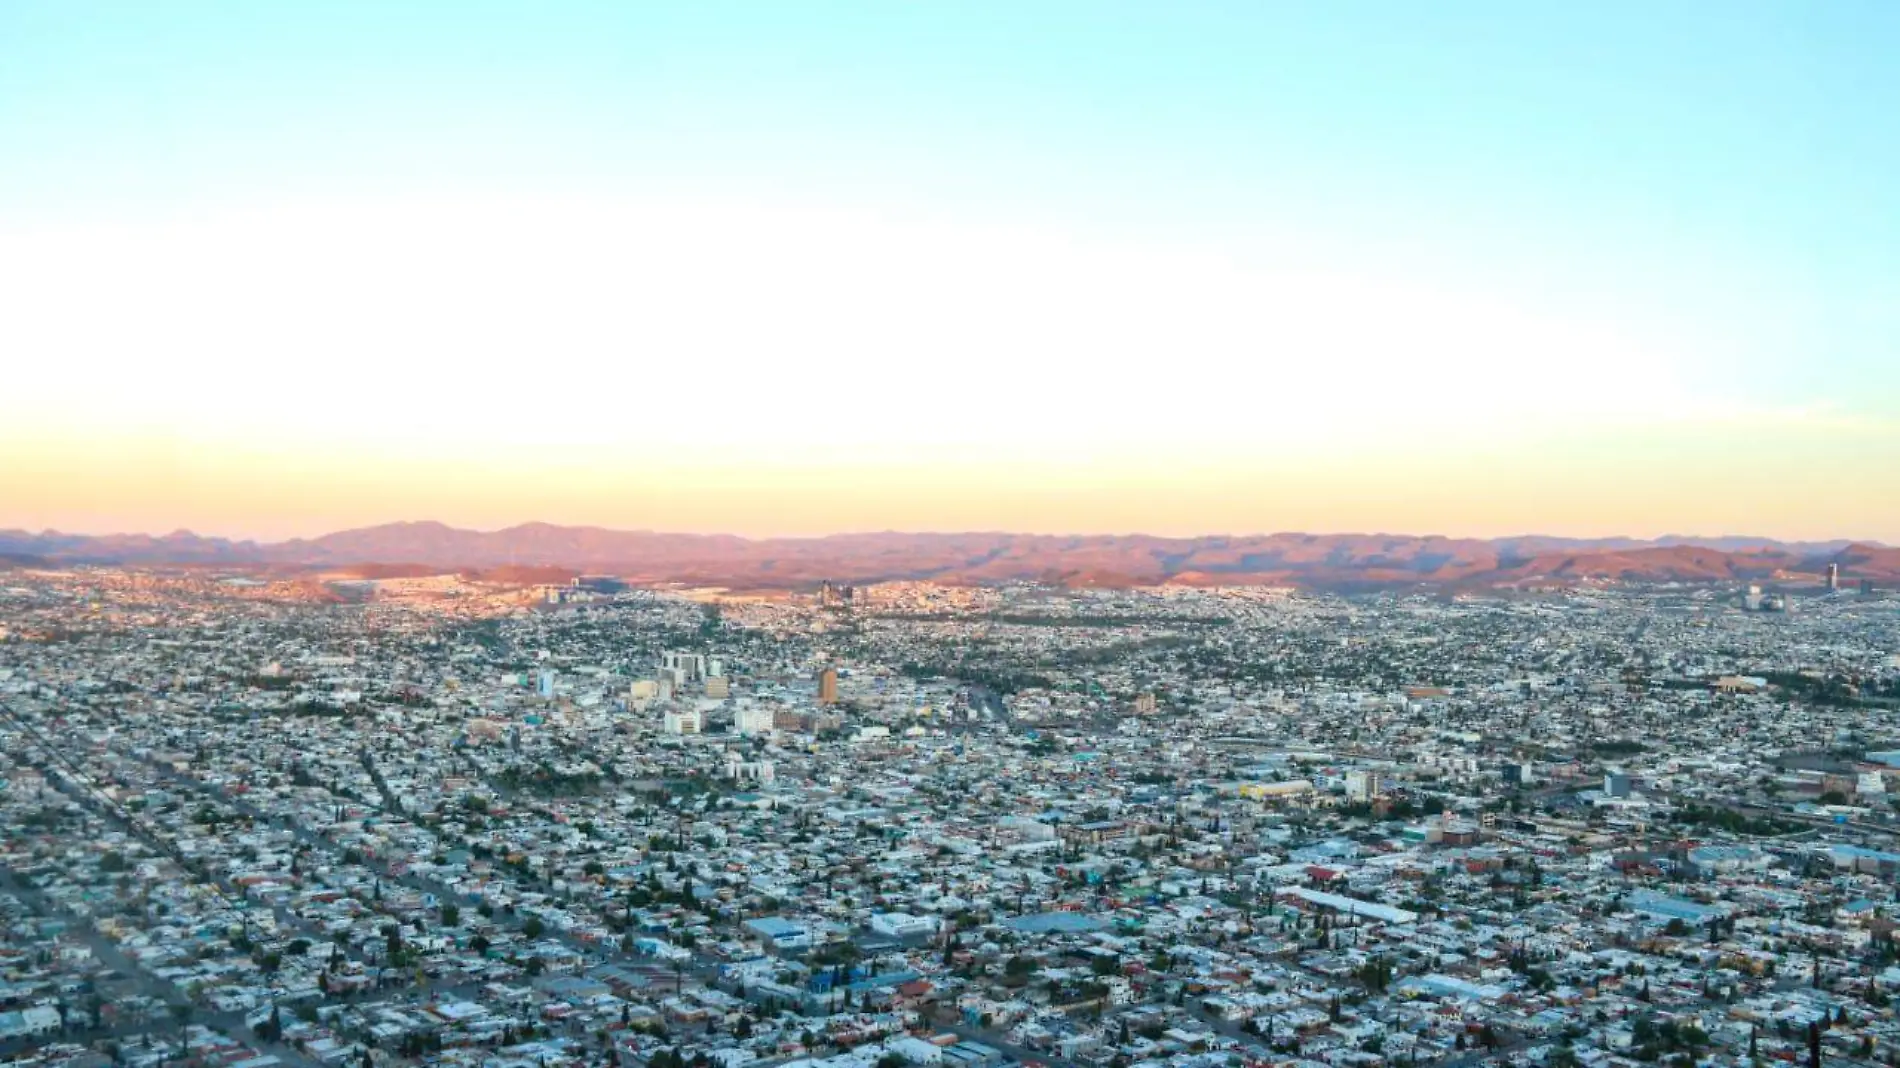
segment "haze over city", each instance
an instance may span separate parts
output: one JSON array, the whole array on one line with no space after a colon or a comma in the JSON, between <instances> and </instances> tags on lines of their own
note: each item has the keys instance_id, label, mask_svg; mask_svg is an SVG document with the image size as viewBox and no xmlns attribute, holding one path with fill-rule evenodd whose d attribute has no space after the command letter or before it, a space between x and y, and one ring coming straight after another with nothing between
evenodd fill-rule
<instances>
[{"instance_id":1,"label":"haze over city","mask_svg":"<svg viewBox=\"0 0 1900 1068\"><path fill-rule=\"evenodd\" d=\"M894 529L1187 534L1307 531L1899 539L1900 214L1893 210L1896 9L1890 4L1698 5L1097 4L528 6L5 4L0 20L0 526L283 538L409 518L493 529L526 521L761 535Z\"/></svg>"}]
</instances>

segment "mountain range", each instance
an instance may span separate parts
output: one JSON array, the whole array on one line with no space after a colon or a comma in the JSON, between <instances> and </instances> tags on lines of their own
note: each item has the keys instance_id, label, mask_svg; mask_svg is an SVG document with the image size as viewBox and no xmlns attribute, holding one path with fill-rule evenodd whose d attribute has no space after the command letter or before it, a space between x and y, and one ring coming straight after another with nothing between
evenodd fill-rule
<instances>
[{"instance_id":1,"label":"mountain range","mask_svg":"<svg viewBox=\"0 0 1900 1068\"><path fill-rule=\"evenodd\" d=\"M1900 549L1867 541L1786 542L1755 537L1574 538L1527 536L1485 539L1373 534L1280 534L1173 538L1142 535L1061 536L1000 533L862 533L820 537L751 539L728 535L675 534L531 523L496 531L461 530L438 522L401 522L273 543L228 540L180 531L165 535L90 535L0 530L0 566L65 564L198 565L347 572L372 577L465 570L518 581L552 581L583 572L612 574L641 585L676 583L760 589L809 587L827 579L842 584L911 579L975 585L1031 580L1078 587L1272 585L1341 589L1409 586L1518 587L1604 582L1815 583L1836 563L1846 584L1865 578L1886 586L1900 581Z\"/></svg>"}]
</instances>

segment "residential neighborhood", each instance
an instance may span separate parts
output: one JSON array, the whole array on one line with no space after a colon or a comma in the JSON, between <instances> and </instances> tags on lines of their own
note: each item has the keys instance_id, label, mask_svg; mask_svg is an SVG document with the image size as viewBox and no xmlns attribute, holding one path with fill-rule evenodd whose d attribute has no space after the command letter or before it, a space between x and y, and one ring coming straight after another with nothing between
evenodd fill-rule
<instances>
[{"instance_id":1,"label":"residential neighborhood","mask_svg":"<svg viewBox=\"0 0 1900 1068\"><path fill-rule=\"evenodd\" d=\"M901 1068L1581 1066L1900 1063L1898 912L1900 908L1900 601L1874 591L1797 592L1784 612L1750 610L1744 590L1604 585L1530 595L1332 594L1256 588L1098 590L905 584L767 594L589 584L527 589L460 578L371 580L340 591L200 571L75 567L11 571L0 577L0 1061L20 1065L376 1065Z\"/></svg>"}]
</instances>

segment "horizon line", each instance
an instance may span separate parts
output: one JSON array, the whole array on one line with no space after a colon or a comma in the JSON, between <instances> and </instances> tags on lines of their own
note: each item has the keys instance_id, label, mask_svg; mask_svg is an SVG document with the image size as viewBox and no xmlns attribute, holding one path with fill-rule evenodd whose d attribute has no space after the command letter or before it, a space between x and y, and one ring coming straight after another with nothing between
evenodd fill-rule
<instances>
[{"instance_id":1,"label":"horizon line","mask_svg":"<svg viewBox=\"0 0 1900 1068\"><path fill-rule=\"evenodd\" d=\"M1651 544L1698 541L1736 541L1783 545L1843 543L1882 548L1896 547L1877 538L1842 535L1827 537L1778 537L1755 534L1702 534L1671 532L1650 536L1623 533L1592 535L1530 531L1493 535L1459 535L1388 530L1339 530L1205 531L1193 534L1155 534L1137 530L1115 531L1041 531L998 529L869 529L841 530L818 534L742 534L730 531L665 530L648 527L614 527L588 523L560 523L543 520L526 520L494 528L459 526L438 519L403 519L332 529L322 533L269 539L205 533L183 526L164 533L130 530L95 532L42 528L37 531L23 527L0 528L0 533L42 537L120 538L137 537L160 539L183 536L238 545L276 546L362 532L405 527L438 527L452 532L482 535L503 534L532 527L596 531L613 534L737 539L746 542L809 541L868 536L955 537L984 536L1055 538L1142 538L1166 541L1192 541L1212 538L1333 537L1402 538L1455 541L1496 542L1538 538L1583 542L1625 541Z\"/></svg>"}]
</instances>

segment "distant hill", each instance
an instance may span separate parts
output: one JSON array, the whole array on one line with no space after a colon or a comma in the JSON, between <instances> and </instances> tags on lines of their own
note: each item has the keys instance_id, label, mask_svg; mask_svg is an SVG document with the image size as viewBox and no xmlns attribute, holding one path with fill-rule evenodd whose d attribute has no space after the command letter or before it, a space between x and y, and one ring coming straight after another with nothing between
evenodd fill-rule
<instances>
[{"instance_id":1,"label":"distant hill","mask_svg":"<svg viewBox=\"0 0 1900 1068\"><path fill-rule=\"evenodd\" d=\"M1272 585L1341 589L1413 586L1522 587L1600 582L1815 582L1837 563L1846 582L1900 583L1900 549L1866 542L1782 542L1764 538L1571 539L1531 535L1493 539L1461 539L1435 536L1283 533L1266 535L1169 538L1141 535L1054 536L999 533L919 534L885 532L806 538L747 539L728 535L688 535L532 523L496 531L464 530L433 522L396 523L276 543L233 541L190 534L89 536L0 530L0 559L54 563L176 564L318 568L382 577L460 571L504 581L556 581L581 571L618 575L637 584L681 583L750 588L800 588L828 579L846 584L905 579L981 585L1032 580L1077 587Z\"/></svg>"}]
</instances>

